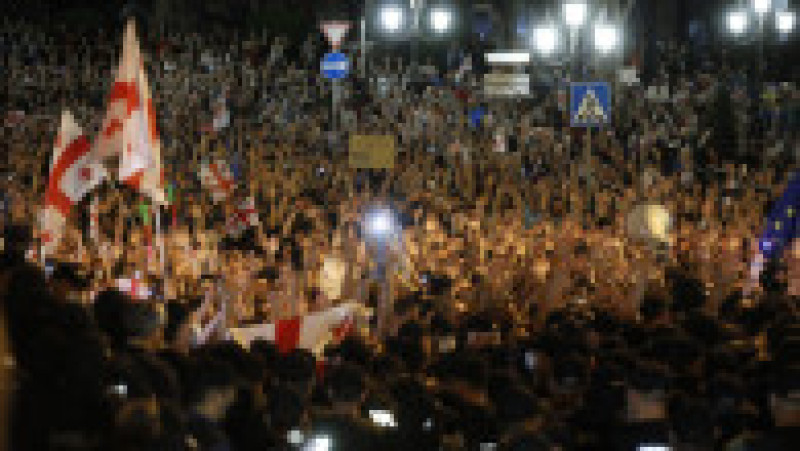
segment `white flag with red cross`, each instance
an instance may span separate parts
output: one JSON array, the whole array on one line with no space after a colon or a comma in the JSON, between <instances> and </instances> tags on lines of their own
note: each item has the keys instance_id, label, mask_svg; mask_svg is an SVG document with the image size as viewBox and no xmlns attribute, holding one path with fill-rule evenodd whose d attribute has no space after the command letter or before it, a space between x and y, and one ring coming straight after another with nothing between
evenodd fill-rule
<instances>
[{"instance_id":1,"label":"white flag with red cross","mask_svg":"<svg viewBox=\"0 0 800 451\"><path fill-rule=\"evenodd\" d=\"M228 163L221 159L210 162L204 162L201 164L200 177L201 184L210 192L214 202L218 203L228 198L234 190L236 186L233 173Z\"/></svg>"},{"instance_id":2,"label":"white flag with red cross","mask_svg":"<svg viewBox=\"0 0 800 451\"><path fill-rule=\"evenodd\" d=\"M320 354L326 346L338 343L348 335L355 333L357 325L368 315L362 305L355 303L346 303L330 309L300 317L298 316L280 320L274 323L242 328L230 329L231 337L241 345L247 347L254 340L261 339L275 342L280 352L286 353L298 348L304 349Z\"/></svg>"},{"instance_id":3,"label":"white flag with red cross","mask_svg":"<svg viewBox=\"0 0 800 451\"><path fill-rule=\"evenodd\" d=\"M116 280L116 286L119 291L127 294L134 300L147 300L153 293L149 286L142 280L141 272L137 270L132 278L121 278Z\"/></svg>"},{"instance_id":4,"label":"white flag with red cross","mask_svg":"<svg viewBox=\"0 0 800 451\"><path fill-rule=\"evenodd\" d=\"M226 235L235 237L241 235L247 228L258 226L259 222L258 214L253 197L249 196L242 202L234 205L233 213L231 217L229 217L226 226Z\"/></svg>"},{"instance_id":5,"label":"white flag with red cross","mask_svg":"<svg viewBox=\"0 0 800 451\"><path fill-rule=\"evenodd\" d=\"M160 142L156 125L156 117L133 20L127 23L124 35L122 55L111 90L104 120L95 144L98 152L102 158L120 156L119 175L119 180L146 194L157 204L166 204L166 198L164 194Z\"/></svg>"},{"instance_id":6,"label":"white flag with red cross","mask_svg":"<svg viewBox=\"0 0 800 451\"><path fill-rule=\"evenodd\" d=\"M89 141L69 111L63 111L60 128L55 143L44 201L44 207L40 214L41 238L45 251L52 251L57 244L73 206L107 177L107 171L92 152Z\"/></svg>"}]
</instances>

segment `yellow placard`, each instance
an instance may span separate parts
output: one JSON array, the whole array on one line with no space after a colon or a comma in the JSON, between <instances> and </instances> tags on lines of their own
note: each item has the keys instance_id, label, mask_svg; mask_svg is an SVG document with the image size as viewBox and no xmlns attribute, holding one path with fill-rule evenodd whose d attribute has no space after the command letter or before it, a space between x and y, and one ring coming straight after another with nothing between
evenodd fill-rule
<instances>
[{"instance_id":1,"label":"yellow placard","mask_svg":"<svg viewBox=\"0 0 800 451\"><path fill-rule=\"evenodd\" d=\"M393 169L395 162L395 138L390 135L351 135L350 140L349 163L351 168L368 169Z\"/></svg>"}]
</instances>

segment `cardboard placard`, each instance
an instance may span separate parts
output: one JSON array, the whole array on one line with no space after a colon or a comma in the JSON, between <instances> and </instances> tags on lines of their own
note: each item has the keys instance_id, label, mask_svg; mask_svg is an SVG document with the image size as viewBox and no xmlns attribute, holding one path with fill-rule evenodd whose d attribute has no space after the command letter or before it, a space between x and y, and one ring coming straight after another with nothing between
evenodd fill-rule
<instances>
[{"instance_id":1,"label":"cardboard placard","mask_svg":"<svg viewBox=\"0 0 800 451\"><path fill-rule=\"evenodd\" d=\"M351 168L366 169L393 169L395 162L395 138L390 135L351 135L349 146L350 147L349 162Z\"/></svg>"},{"instance_id":2,"label":"cardboard placard","mask_svg":"<svg viewBox=\"0 0 800 451\"><path fill-rule=\"evenodd\" d=\"M493 73L485 75L483 80L485 96L493 98L522 98L531 96L530 87L530 76L527 74L515 73L517 74L506 74Z\"/></svg>"}]
</instances>

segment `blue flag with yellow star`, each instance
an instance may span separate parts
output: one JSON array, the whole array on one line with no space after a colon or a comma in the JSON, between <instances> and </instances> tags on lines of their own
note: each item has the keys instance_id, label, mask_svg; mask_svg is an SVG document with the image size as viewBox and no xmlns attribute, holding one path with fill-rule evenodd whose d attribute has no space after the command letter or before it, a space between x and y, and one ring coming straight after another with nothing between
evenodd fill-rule
<instances>
[{"instance_id":1,"label":"blue flag with yellow star","mask_svg":"<svg viewBox=\"0 0 800 451\"><path fill-rule=\"evenodd\" d=\"M798 232L798 210L800 210L800 172L795 172L791 176L783 194L775 204L766 220L763 232L759 241L759 254L754 265L754 276L758 275L766 262L772 259L779 258L785 248L791 245Z\"/></svg>"}]
</instances>

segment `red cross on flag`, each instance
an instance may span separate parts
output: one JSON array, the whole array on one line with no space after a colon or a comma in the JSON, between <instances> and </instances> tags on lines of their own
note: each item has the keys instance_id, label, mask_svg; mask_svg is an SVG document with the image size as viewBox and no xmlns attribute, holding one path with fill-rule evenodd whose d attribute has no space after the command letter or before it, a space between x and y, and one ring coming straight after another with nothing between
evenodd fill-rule
<instances>
[{"instance_id":1,"label":"red cross on flag","mask_svg":"<svg viewBox=\"0 0 800 451\"><path fill-rule=\"evenodd\" d=\"M56 139L44 201L44 207L40 214L41 238L46 251L52 251L57 244L64 226L73 206L107 177L107 171L94 154L87 138L69 111L63 111L60 128Z\"/></svg>"},{"instance_id":2,"label":"red cross on flag","mask_svg":"<svg viewBox=\"0 0 800 451\"><path fill-rule=\"evenodd\" d=\"M229 331L232 338L243 346L248 347L251 342L258 339L262 339L275 342L280 352L286 353L298 348L307 349L320 355L326 346L339 343L348 335L356 333L356 325L360 318L365 319L366 315L362 306L356 303L346 303L330 309L309 314L301 317L297 316L279 320L273 323L233 329Z\"/></svg>"},{"instance_id":3,"label":"red cross on flag","mask_svg":"<svg viewBox=\"0 0 800 451\"><path fill-rule=\"evenodd\" d=\"M235 188L234 176L228 164L223 160L218 160L211 162L205 162L201 164L200 178L201 184L209 190L214 202L218 203L224 200L232 193Z\"/></svg>"},{"instance_id":4,"label":"red cross on flag","mask_svg":"<svg viewBox=\"0 0 800 451\"><path fill-rule=\"evenodd\" d=\"M167 204L163 189L160 142L156 125L156 117L133 20L127 23L123 40L123 48L121 58L111 90L105 115L100 133L95 144L102 158L120 156L119 173L119 180L145 193L157 204Z\"/></svg>"},{"instance_id":5,"label":"red cross on flag","mask_svg":"<svg viewBox=\"0 0 800 451\"><path fill-rule=\"evenodd\" d=\"M232 215L228 220L226 226L226 234L230 236L238 236L250 227L256 227L259 223L258 213L255 207L254 199L249 197L238 204L234 205L234 211Z\"/></svg>"},{"instance_id":6,"label":"red cross on flag","mask_svg":"<svg viewBox=\"0 0 800 451\"><path fill-rule=\"evenodd\" d=\"M121 292L126 293L134 300L146 300L152 295L152 291L150 289L142 280L141 273L137 270L132 278L122 278L116 280L116 286Z\"/></svg>"}]
</instances>

